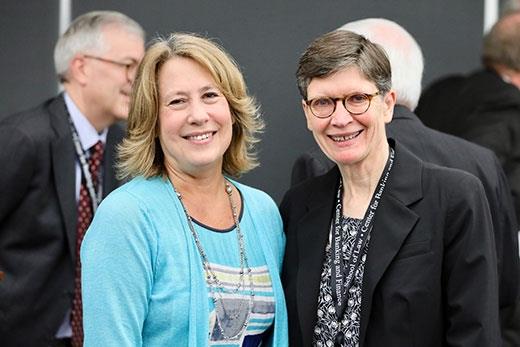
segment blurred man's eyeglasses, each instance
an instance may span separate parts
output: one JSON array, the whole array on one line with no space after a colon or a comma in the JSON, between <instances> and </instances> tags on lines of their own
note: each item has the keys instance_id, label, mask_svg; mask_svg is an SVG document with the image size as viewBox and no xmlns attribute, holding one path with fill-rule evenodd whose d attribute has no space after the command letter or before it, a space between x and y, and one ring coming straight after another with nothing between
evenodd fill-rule
<instances>
[{"instance_id":1,"label":"blurred man's eyeglasses","mask_svg":"<svg viewBox=\"0 0 520 347\"><path fill-rule=\"evenodd\" d=\"M127 78L131 79L131 78L135 73L137 69L138 65L138 62L134 61L130 62L132 63L121 62L101 57L97 56L89 55L83 55L85 58L92 59L107 63L121 67L125 68L125 71Z\"/></svg>"},{"instance_id":2,"label":"blurred man's eyeglasses","mask_svg":"<svg viewBox=\"0 0 520 347\"><path fill-rule=\"evenodd\" d=\"M360 115L366 112L370 107L372 98L380 94L379 92L371 94L363 93L356 93L350 94L342 98L320 97L305 101L310 108L313 115L319 118L329 118L336 110L337 101L341 101L346 110L352 115Z\"/></svg>"}]
</instances>

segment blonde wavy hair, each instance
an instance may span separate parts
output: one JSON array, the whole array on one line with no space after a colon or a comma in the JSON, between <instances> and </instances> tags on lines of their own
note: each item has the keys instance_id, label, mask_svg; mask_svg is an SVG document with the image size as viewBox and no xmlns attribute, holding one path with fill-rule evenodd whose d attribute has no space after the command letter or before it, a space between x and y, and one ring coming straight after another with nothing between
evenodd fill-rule
<instances>
[{"instance_id":1,"label":"blonde wavy hair","mask_svg":"<svg viewBox=\"0 0 520 347\"><path fill-rule=\"evenodd\" d=\"M117 166L119 178L124 179L139 176L149 177L165 175L164 156L159 140L158 116L159 112L159 99L158 78L161 67L171 58L182 57L191 59L199 63L209 71L220 90L227 99L234 122L232 128L232 140L223 157L223 172L235 178L259 165L258 164L254 145L259 141L256 136L265 126L260 116L259 108L254 98L248 94L243 76L233 58L216 43L195 34L185 33L173 33L167 39L159 38L148 48L138 70L133 89L128 120L127 135L118 148L118 161Z\"/></svg>"}]
</instances>

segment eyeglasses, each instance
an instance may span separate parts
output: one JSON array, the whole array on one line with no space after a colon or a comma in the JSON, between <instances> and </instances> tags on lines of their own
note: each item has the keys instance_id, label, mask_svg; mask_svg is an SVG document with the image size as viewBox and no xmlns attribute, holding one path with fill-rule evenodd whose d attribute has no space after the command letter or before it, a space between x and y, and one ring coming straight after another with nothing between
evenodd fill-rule
<instances>
[{"instance_id":1,"label":"eyeglasses","mask_svg":"<svg viewBox=\"0 0 520 347\"><path fill-rule=\"evenodd\" d=\"M305 101L310 108L313 115L319 118L328 118L335 112L337 103L340 100L347 111L352 115L360 115L366 112L370 107L372 98L380 94L379 90L378 92L372 94L362 93L356 93L350 94L342 98L320 97Z\"/></svg>"},{"instance_id":2,"label":"eyeglasses","mask_svg":"<svg viewBox=\"0 0 520 347\"><path fill-rule=\"evenodd\" d=\"M113 60L101 57L89 55L83 55L85 58L92 59L96 60L115 65L121 67L125 68L125 72L127 77L130 78L134 75L136 71L138 66L138 62L134 61L130 63L126 63Z\"/></svg>"}]
</instances>

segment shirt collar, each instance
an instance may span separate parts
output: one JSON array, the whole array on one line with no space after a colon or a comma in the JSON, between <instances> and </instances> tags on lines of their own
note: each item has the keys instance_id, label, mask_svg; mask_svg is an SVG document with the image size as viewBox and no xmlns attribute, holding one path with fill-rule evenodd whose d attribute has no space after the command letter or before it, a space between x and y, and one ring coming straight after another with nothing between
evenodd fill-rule
<instances>
[{"instance_id":1,"label":"shirt collar","mask_svg":"<svg viewBox=\"0 0 520 347\"><path fill-rule=\"evenodd\" d=\"M74 102L66 92L64 92L64 98L66 106L70 115L79 137L83 150L86 152L99 141L106 145L106 141L108 129L106 128L99 134L93 125L92 125L86 117L79 109Z\"/></svg>"}]
</instances>

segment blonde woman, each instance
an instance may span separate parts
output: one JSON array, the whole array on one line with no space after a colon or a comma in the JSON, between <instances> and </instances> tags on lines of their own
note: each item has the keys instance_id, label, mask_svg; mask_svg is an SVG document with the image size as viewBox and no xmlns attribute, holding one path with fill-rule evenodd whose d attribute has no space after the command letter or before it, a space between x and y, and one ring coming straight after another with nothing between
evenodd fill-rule
<instances>
[{"instance_id":1,"label":"blonde woman","mask_svg":"<svg viewBox=\"0 0 520 347\"><path fill-rule=\"evenodd\" d=\"M239 183L233 179L257 165L252 145L257 141L255 136L262 126L254 100L248 95L242 75L233 60L212 41L190 34L172 34L168 40L159 40L149 48L139 69L131 104L127 137L120 148L120 175L134 179L103 200L82 246L85 346L204 346L209 345L244 346L287 346L287 327L285 305L279 274L285 242L281 221L276 205L267 194Z\"/></svg>"}]
</instances>

